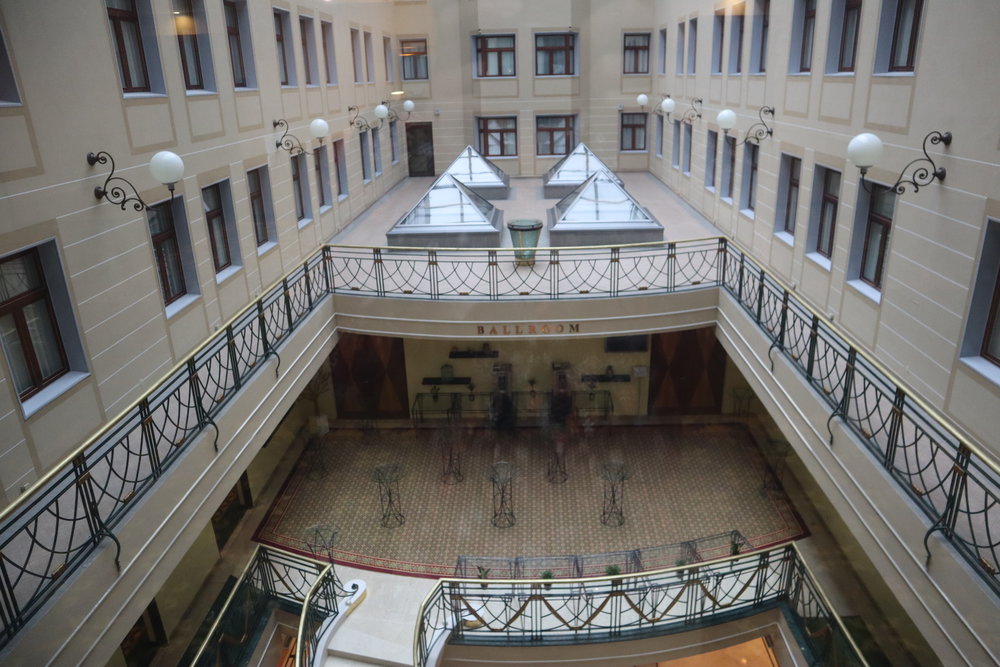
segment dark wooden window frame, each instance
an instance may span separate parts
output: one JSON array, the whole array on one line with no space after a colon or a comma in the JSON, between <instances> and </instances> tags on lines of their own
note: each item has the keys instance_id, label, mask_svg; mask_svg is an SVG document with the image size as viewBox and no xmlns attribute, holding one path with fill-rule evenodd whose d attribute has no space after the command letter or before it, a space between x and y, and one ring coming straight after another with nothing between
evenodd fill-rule
<instances>
[{"instance_id":1,"label":"dark wooden window frame","mask_svg":"<svg viewBox=\"0 0 1000 667\"><path fill-rule=\"evenodd\" d=\"M135 0L130 0L131 10L124 10L108 6L107 10L123 79L122 84L124 92L150 92L151 88L149 75L145 55L145 50L140 20L135 5ZM131 68L128 64L130 60L125 44L123 26L127 24L133 24L138 43L137 47L144 83L138 83L131 80Z\"/></svg>"},{"instance_id":2,"label":"dark wooden window frame","mask_svg":"<svg viewBox=\"0 0 1000 667\"><path fill-rule=\"evenodd\" d=\"M232 265L232 255L229 240L223 201L223 191L219 184L212 184L203 189L203 200L205 190L215 189L218 204L217 208L206 210L205 215L216 274ZM225 257L219 257L224 249Z\"/></svg>"},{"instance_id":3,"label":"dark wooden window frame","mask_svg":"<svg viewBox=\"0 0 1000 667\"><path fill-rule=\"evenodd\" d=\"M558 134L566 134L566 152L560 153L564 155L571 151L575 145L575 115L547 115L536 117L536 152L539 156L560 155L559 153L544 153L539 150L541 146L540 138L543 136L548 136L548 145L553 148L556 144L556 138ZM548 127L539 126L538 121L543 118L552 119L563 119L563 125L559 127L552 126Z\"/></svg>"},{"instance_id":4,"label":"dark wooden window frame","mask_svg":"<svg viewBox=\"0 0 1000 667\"><path fill-rule=\"evenodd\" d=\"M42 263L37 248L31 248L22 252L3 258L0 265L22 256L30 256L41 284L0 303L0 316L10 315L14 322L23 357L33 385L19 394L19 399L24 400L36 394L42 389L69 371L69 365L49 293ZM61 361L61 368L46 377L42 377L41 367L37 357L24 311L25 308L42 300L49 316Z\"/></svg>"},{"instance_id":5,"label":"dark wooden window frame","mask_svg":"<svg viewBox=\"0 0 1000 667\"><path fill-rule=\"evenodd\" d=\"M181 34L177 29L177 18L174 19L185 85L187 90L205 90L204 74L202 69L200 48L198 43L197 24L192 0L177 0L182 3L194 29L194 34ZM174 9L174 17L184 16ZM190 50L186 49L186 44L190 44ZM196 80L192 80L192 75L196 75ZM187 58L190 53L191 59Z\"/></svg>"},{"instance_id":6,"label":"dark wooden window frame","mask_svg":"<svg viewBox=\"0 0 1000 667\"><path fill-rule=\"evenodd\" d=\"M304 79L305 85L312 85L316 83L313 79L313 74L311 66L310 51L310 30L314 30L313 21L310 17L299 16L300 38L303 59Z\"/></svg>"},{"instance_id":7,"label":"dark wooden window frame","mask_svg":"<svg viewBox=\"0 0 1000 667\"><path fill-rule=\"evenodd\" d=\"M821 199L815 252L829 259L832 257L833 242L836 224L836 218L839 206L839 192L830 191L830 174L837 174L839 183L840 173L827 169L823 177L823 190Z\"/></svg>"},{"instance_id":8,"label":"dark wooden window frame","mask_svg":"<svg viewBox=\"0 0 1000 667\"><path fill-rule=\"evenodd\" d=\"M270 241L266 216L265 201L263 194L263 178L260 171L265 167L261 167L247 172L247 179L253 224L257 245L259 247Z\"/></svg>"},{"instance_id":9,"label":"dark wooden window frame","mask_svg":"<svg viewBox=\"0 0 1000 667\"><path fill-rule=\"evenodd\" d=\"M873 184L873 190L869 198L869 205L862 252L859 279L877 289L881 290L885 258L888 248L888 242L893 220L875 212L875 198L884 193L889 193L888 188ZM882 232L879 239L879 247L874 271L873 280L869 280L865 277L867 267L869 245L871 238L871 230L873 225L878 225L882 227Z\"/></svg>"},{"instance_id":10,"label":"dark wooden window frame","mask_svg":"<svg viewBox=\"0 0 1000 667\"><path fill-rule=\"evenodd\" d=\"M766 72L766 61L769 30L770 0L759 0L760 26L760 34L757 46L758 50L758 72L762 73Z\"/></svg>"},{"instance_id":11,"label":"dark wooden window frame","mask_svg":"<svg viewBox=\"0 0 1000 667\"><path fill-rule=\"evenodd\" d=\"M862 0L845 0L843 13L840 46L838 57L838 72L853 72L855 68L858 37L858 32L860 28L860 20ZM848 41L849 34L853 34L853 40ZM848 28L853 24L853 31L849 32Z\"/></svg>"},{"instance_id":12,"label":"dark wooden window frame","mask_svg":"<svg viewBox=\"0 0 1000 667\"><path fill-rule=\"evenodd\" d=\"M731 19L738 24L733 33L738 35L736 42L735 65L731 73L738 74L742 73L742 54L744 41L745 23L745 4L739 13L733 13Z\"/></svg>"},{"instance_id":13,"label":"dark wooden window frame","mask_svg":"<svg viewBox=\"0 0 1000 667\"><path fill-rule=\"evenodd\" d=\"M516 39L514 34L477 35L476 43L477 76L481 78L512 77L517 76L516 63ZM488 62L490 53L497 53L497 74L488 74ZM508 39L512 40L510 46L497 47L493 46L487 46L489 39ZM503 73L504 53L510 53L512 61L512 71L509 75Z\"/></svg>"},{"instance_id":14,"label":"dark wooden window frame","mask_svg":"<svg viewBox=\"0 0 1000 667\"><path fill-rule=\"evenodd\" d=\"M299 154L291 157L291 171L293 190L293 195L295 203L297 220L302 220L306 218L305 195L303 185L303 176L300 161L304 159L304 155Z\"/></svg>"},{"instance_id":15,"label":"dark wooden window frame","mask_svg":"<svg viewBox=\"0 0 1000 667\"><path fill-rule=\"evenodd\" d=\"M482 156L493 157L512 157L517 155L517 116L494 116L478 118L478 129ZM499 153L490 152L489 137L492 135L497 135L499 139ZM514 135L514 153L505 152L508 135ZM490 127L491 123L498 121L510 121L514 121L512 127Z\"/></svg>"},{"instance_id":16,"label":"dark wooden window frame","mask_svg":"<svg viewBox=\"0 0 1000 667\"><path fill-rule=\"evenodd\" d=\"M400 48L403 65L401 75L403 80L427 80L429 77L429 71L427 65L427 39L404 39L400 41ZM411 62L417 63L421 58L424 63L423 69L426 76L421 77L415 75L419 74L420 68L417 64L406 67ZM410 45L420 48L414 50L410 50Z\"/></svg>"},{"instance_id":17,"label":"dark wooden window frame","mask_svg":"<svg viewBox=\"0 0 1000 667\"><path fill-rule=\"evenodd\" d=\"M285 49L285 13L277 10L273 12L275 27L275 36L279 59L279 84L283 86L290 85L288 62L287 61L287 52Z\"/></svg>"},{"instance_id":18,"label":"dark wooden window frame","mask_svg":"<svg viewBox=\"0 0 1000 667\"><path fill-rule=\"evenodd\" d=\"M785 211L783 223L783 231L794 236L795 230L797 204L800 191L801 159L793 156L789 156L788 163L788 178L785 201ZM793 206L793 195L795 204Z\"/></svg>"},{"instance_id":19,"label":"dark wooden window frame","mask_svg":"<svg viewBox=\"0 0 1000 667\"><path fill-rule=\"evenodd\" d=\"M650 33L625 33L623 36L623 74L649 74L649 54L651 37ZM645 44L629 45L629 37L634 37L645 38ZM645 53L645 68L641 70L642 54Z\"/></svg>"},{"instance_id":20,"label":"dark wooden window frame","mask_svg":"<svg viewBox=\"0 0 1000 667\"><path fill-rule=\"evenodd\" d=\"M187 294L186 279L184 271L179 242L176 231L176 222L173 215L173 199L156 205L152 208L163 207L167 212L170 229L151 235L153 250L164 298L164 304L168 305ZM168 268L165 259L164 253L170 253L174 258L179 269L180 288L175 292L170 292L170 284Z\"/></svg>"},{"instance_id":21,"label":"dark wooden window frame","mask_svg":"<svg viewBox=\"0 0 1000 667\"><path fill-rule=\"evenodd\" d=\"M1000 328L996 327L1000 311L1000 271L999 269L994 277L994 286L992 299L982 343L980 350L980 355L984 358L996 365L1000 366L1000 357L994 356L990 351L990 344L995 336L1000 336Z\"/></svg>"},{"instance_id":22,"label":"dark wooden window frame","mask_svg":"<svg viewBox=\"0 0 1000 667\"><path fill-rule=\"evenodd\" d=\"M735 184L736 148L736 137L725 136L724 150L728 152L728 171L729 177L726 189L725 197L732 200L735 189Z\"/></svg>"},{"instance_id":23,"label":"dark wooden window frame","mask_svg":"<svg viewBox=\"0 0 1000 667\"><path fill-rule=\"evenodd\" d=\"M230 51L230 58L233 74L235 87L247 87L246 67L243 57L242 37L239 24L240 16L239 8L233 0L223 0L224 12L226 23L227 40ZM240 68L237 72L237 63Z\"/></svg>"},{"instance_id":24,"label":"dark wooden window frame","mask_svg":"<svg viewBox=\"0 0 1000 667\"><path fill-rule=\"evenodd\" d=\"M889 71L914 72L916 52L922 11L923 0L898 0L894 20L893 33L888 66ZM914 2L913 22L908 43L900 46L899 39L899 33L903 16L902 8L906 2ZM895 66L897 55L901 46L905 49L904 53L906 57L904 64Z\"/></svg>"},{"instance_id":25,"label":"dark wooden window frame","mask_svg":"<svg viewBox=\"0 0 1000 667\"><path fill-rule=\"evenodd\" d=\"M810 72L812 68L813 56L815 48L816 4L816 0L803 0L803 10L799 59L799 72Z\"/></svg>"},{"instance_id":26,"label":"dark wooden window frame","mask_svg":"<svg viewBox=\"0 0 1000 667\"><path fill-rule=\"evenodd\" d=\"M648 114L644 113L621 113L621 120L620 143L620 150L625 151L645 151L647 142L646 133L648 118ZM626 143L626 129L631 130L630 136L632 140ZM637 136L641 136L641 145L637 140ZM643 118L641 122L636 119L639 117ZM641 129L641 133L636 131Z\"/></svg>"},{"instance_id":27,"label":"dark wooden window frame","mask_svg":"<svg viewBox=\"0 0 1000 667\"><path fill-rule=\"evenodd\" d=\"M332 28L332 24L327 21L321 21L320 26L321 40L323 52L324 66L327 85L336 85L337 80L336 75Z\"/></svg>"},{"instance_id":28,"label":"dark wooden window frame","mask_svg":"<svg viewBox=\"0 0 1000 667\"><path fill-rule=\"evenodd\" d=\"M575 76L575 51L576 37L575 33L537 33L535 37L535 48L536 52L535 65L535 76ZM553 55L561 52L565 54L566 72L553 72ZM539 39L545 37L563 37L563 44L554 46L548 45L539 45ZM539 61L538 53L546 54L544 61L546 67L542 67L543 63ZM539 71L545 68L549 71Z\"/></svg>"}]
</instances>

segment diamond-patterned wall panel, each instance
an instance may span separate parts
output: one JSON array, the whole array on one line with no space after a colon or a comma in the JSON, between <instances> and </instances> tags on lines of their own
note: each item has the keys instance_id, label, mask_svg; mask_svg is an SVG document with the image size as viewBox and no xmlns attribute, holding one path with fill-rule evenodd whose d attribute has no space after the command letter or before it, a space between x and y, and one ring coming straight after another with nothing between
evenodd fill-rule
<instances>
[{"instance_id":1,"label":"diamond-patterned wall panel","mask_svg":"<svg viewBox=\"0 0 1000 667\"><path fill-rule=\"evenodd\" d=\"M725 366L725 352L720 342L716 339L714 327L683 331L659 333L651 335L651 359L649 391L649 415L715 413L721 411Z\"/></svg>"},{"instance_id":2,"label":"diamond-patterned wall panel","mask_svg":"<svg viewBox=\"0 0 1000 667\"><path fill-rule=\"evenodd\" d=\"M352 419L396 419L409 417L409 404L405 369L403 340L399 338L380 337L348 333L343 333L330 357L334 392L336 400L338 417Z\"/></svg>"}]
</instances>

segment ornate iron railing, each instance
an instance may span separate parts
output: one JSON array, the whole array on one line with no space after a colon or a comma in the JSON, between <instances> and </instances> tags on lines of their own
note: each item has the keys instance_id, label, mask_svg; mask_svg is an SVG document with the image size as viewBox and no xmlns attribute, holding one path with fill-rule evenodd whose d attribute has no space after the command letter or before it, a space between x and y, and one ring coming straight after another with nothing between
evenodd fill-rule
<instances>
[{"instance_id":1,"label":"ornate iron railing","mask_svg":"<svg viewBox=\"0 0 1000 667\"><path fill-rule=\"evenodd\" d=\"M932 522L923 540L929 563L931 555L928 540L933 533L940 532L994 591L1000 595L1000 470L995 462L967 442L939 415L894 379L889 372L830 326L747 254L730 244L721 264L723 288L743 306L772 343L769 354L778 349L807 380L832 409L827 425L832 446L831 422L839 417L864 444L877 461Z\"/></svg>"},{"instance_id":2,"label":"ornate iron railing","mask_svg":"<svg viewBox=\"0 0 1000 667\"><path fill-rule=\"evenodd\" d=\"M517 266L513 249L473 250L363 248L324 246L238 314L153 387L0 513L0 649L7 645L33 615L106 538L118 544L112 530L206 428L215 426L215 417L318 303L330 293L421 299L516 300L578 299L666 293L721 286L743 305L780 352L784 353L832 407L831 419L841 417L932 521L924 544L933 532L940 532L996 592L1000 593L1000 466L961 437L947 421L892 378L877 362L853 345L748 256L723 237L690 241L609 247L537 249L534 266Z\"/></svg>"},{"instance_id":3,"label":"ornate iron railing","mask_svg":"<svg viewBox=\"0 0 1000 667\"><path fill-rule=\"evenodd\" d=\"M311 664L300 660L303 653L314 656L319 634L338 615L338 594L331 565L269 547L260 546L255 549L244 570L197 650L187 664L193 667L245 664L256 647L262 628L273 608L279 607L289 612L302 612L297 644L297 666Z\"/></svg>"},{"instance_id":4,"label":"ornate iron railing","mask_svg":"<svg viewBox=\"0 0 1000 667\"><path fill-rule=\"evenodd\" d=\"M319 642L327 630L341 612L341 601L357 592L357 583L353 583L351 589L346 589L338 579L332 562L324 568L308 593L303 603L297 638L296 667L312 667L321 648Z\"/></svg>"},{"instance_id":5,"label":"ornate iron railing","mask_svg":"<svg viewBox=\"0 0 1000 667\"><path fill-rule=\"evenodd\" d=\"M699 563L694 567L673 568L636 574L587 579L484 580L442 579L426 598L418 615L414 637L414 664L423 667L441 642L475 645L550 645L606 642L660 635L721 623L772 609L782 609L793 627L812 664L847 666L868 664L802 560L793 543L776 549Z\"/></svg>"}]
</instances>

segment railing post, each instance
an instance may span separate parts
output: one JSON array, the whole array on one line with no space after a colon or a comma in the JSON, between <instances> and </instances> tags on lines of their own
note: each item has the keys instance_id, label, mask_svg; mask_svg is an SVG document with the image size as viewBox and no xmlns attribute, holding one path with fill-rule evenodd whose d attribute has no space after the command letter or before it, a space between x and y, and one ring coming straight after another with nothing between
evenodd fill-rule
<instances>
[{"instance_id":1,"label":"railing post","mask_svg":"<svg viewBox=\"0 0 1000 667\"><path fill-rule=\"evenodd\" d=\"M292 330L294 321L292 313L292 309L288 285L287 277L282 279L282 288L287 321L287 327L288 331Z\"/></svg>"},{"instance_id":2,"label":"railing post","mask_svg":"<svg viewBox=\"0 0 1000 667\"><path fill-rule=\"evenodd\" d=\"M849 348L847 364L845 372L843 395L839 404L837 412L843 417L846 417L850 403L850 398L853 387L857 354L857 350L853 346Z\"/></svg>"},{"instance_id":3,"label":"railing post","mask_svg":"<svg viewBox=\"0 0 1000 667\"><path fill-rule=\"evenodd\" d=\"M159 477L162 471L159 453L155 445L155 436L153 428L153 421L149 404L148 397L144 397L140 402L138 407L140 420L140 437L149 459L153 477Z\"/></svg>"},{"instance_id":4,"label":"railing post","mask_svg":"<svg viewBox=\"0 0 1000 667\"><path fill-rule=\"evenodd\" d=\"M609 262L609 294L612 298L618 296L619 291L620 269L620 248L616 246L611 248L611 254Z\"/></svg>"},{"instance_id":5,"label":"railing post","mask_svg":"<svg viewBox=\"0 0 1000 667\"><path fill-rule=\"evenodd\" d=\"M269 342L265 315L263 305L263 297L261 297L256 300L256 308L258 316L258 321L259 335L261 339L264 356L267 356L270 352L270 344Z\"/></svg>"},{"instance_id":6,"label":"railing post","mask_svg":"<svg viewBox=\"0 0 1000 667\"><path fill-rule=\"evenodd\" d=\"M761 321L761 316L765 287L765 278L766 274L764 269L761 267L758 277L757 300L755 312L755 322L759 325Z\"/></svg>"},{"instance_id":7,"label":"railing post","mask_svg":"<svg viewBox=\"0 0 1000 667\"><path fill-rule=\"evenodd\" d=\"M208 422L206 411L204 407L201 387L194 360L193 358L189 358L186 363L188 374L188 380L195 407L195 410L199 426L203 428Z\"/></svg>"},{"instance_id":8,"label":"railing post","mask_svg":"<svg viewBox=\"0 0 1000 667\"><path fill-rule=\"evenodd\" d=\"M234 334L231 325L226 327L226 343L229 359L233 374L236 391L242 386L242 379L239 371L238 360L238 356L236 351Z\"/></svg>"},{"instance_id":9,"label":"railing post","mask_svg":"<svg viewBox=\"0 0 1000 667\"><path fill-rule=\"evenodd\" d=\"M895 454L897 449L902 427L902 418L906 395L902 388L897 387L895 392L887 436L887 442L883 460L883 464L886 469L890 469L894 463Z\"/></svg>"},{"instance_id":10,"label":"railing post","mask_svg":"<svg viewBox=\"0 0 1000 667\"><path fill-rule=\"evenodd\" d=\"M967 484L968 468L971 458L971 450L963 444L960 444L955 461L952 467L950 484L948 494L948 499L942 519L942 530L945 536L949 541L953 538L955 526L958 518L961 501L965 496Z\"/></svg>"},{"instance_id":11,"label":"railing post","mask_svg":"<svg viewBox=\"0 0 1000 667\"><path fill-rule=\"evenodd\" d=\"M720 237L718 241L718 249L717 258L721 256L721 261L717 261L716 265L717 273L716 285L721 286L727 286L726 282L728 263L728 241L726 237Z\"/></svg>"},{"instance_id":12,"label":"railing post","mask_svg":"<svg viewBox=\"0 0 1000 667\"><path fill-rule=\"evenodd\" d=\"M305 281L305 286L307 298L308 308L311 312L313 308L313 300L311 280L310 275L308 258L303 264L304 277Z\"/></svg>"},{"instance_id":13,"label":"railing post","mask_svg":"<svg viewBox=\"0 0 1000 667\"><path fill-rule=\"evenodd\" d=\"M438 266L437 251L433 249L428 251L428 275L429 295L432 300L440 300L440 287L438 283L440 274Z\"/></svg>"},{"instance_id":14,"label":"railing post","mask_svg":"<svg viewBox=\"0 0 1000 667\"><path fill-rule=\"evenodd\" d=\"M549 270L550 272L550 299L554 300L559 298L559 275L560 267L559 250L553 248L550 252Z\"/></svg>"},{"instance_id":15,"label":"railing post","mask_svg":"<svg viewBox=\"0 0 1000 667\"><path fill-rule=\"evenodd\" d=\"M787 325L787 319L789 298L789 294L787 290L783 290L781 313L779 325L779 330L777 340L777 345L779 349L783 351L785 348L785 337Z\"/></svg>"},{"instance_id":16,"label":"railing post","mask_svg":"<svg viewBox=\"0 0 1000 667\"><path fill-rule=\"evenodd\" d=\"M329 246L323 246L321 259L322 263L325 288L325 294L331 294L333 290L332 287L331 249Z\"/></svg>"},{"instance_id":17,"label":"railing post","mask_svg":"<svg viewBox=\"0 0 1000 667\"><path fill-rule=\"evenodd\" d=\"M676 273L677 269L676 252L676 242L669 242L667 245L667 268L666 273L667 283L666 288L668 292L674 292L676 288Z\"/></svg>"},{"instance_id":18,"label":"railing post","mask_svg":"<svg viewBox=\"0 0 1000 667\"><path fill-rule=\"evenodd\" d=\"M382 258L382 252L381 248L373 248L373 266L376 282L376 291L378 296L385 296L384 269Z\"/></svg>"},{"instance_id":19,"label":"railing post","mask_svg":"<svg viewBox=\"0 0 1000 667\"><path fill-rule=\"evenodd\" d=\"M818 342L818 335L819 319L818 315L813 315L810 327L806 375L812 381L816 353Z\"/></svg>"},{"instance_id":20,"label":"railing post","mask_svg":"<svg viewBox=\"0 0 1000 667\"><path fill-rule=\"evenodd\" d=\"M23 626L26 621L22 616L7 568L5 559L0 559L0 603L2 603L2 611L0 611L0 617L3 621L6 638L11 639L16 636L19 628Z\"/></svg>"},{"instance_id":21,"label":"railing post","mask_svg":"<svg viewBox=\"0 0 1000 667\"><path fill-rule=\"evenodd\" d=\"M740 255L737 286L737 291L738 301L742 306L743 302L745 268L745 254L741 252Z\"/></svg>"}]
</instances>

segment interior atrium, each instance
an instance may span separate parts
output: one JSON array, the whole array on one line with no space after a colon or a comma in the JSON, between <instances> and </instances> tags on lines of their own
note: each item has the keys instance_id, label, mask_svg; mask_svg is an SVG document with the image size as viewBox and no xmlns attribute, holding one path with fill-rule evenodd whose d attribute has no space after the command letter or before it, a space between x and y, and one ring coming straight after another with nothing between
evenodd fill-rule
<instances>
[{"instance_id":1,"label":"interior atrium","mask_svg":"<svg viewBox=\"0 0 1000 667\"><path fill-rule=\"evenodd\" d=\"M0 572L0 664L21 665L526 666L1000 665L1000 247L999 2L914 0L94 0L54 3L0 0Z\"/></svg>"}]
</instances>

